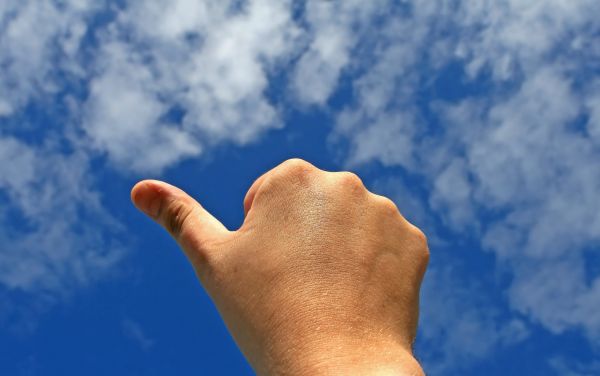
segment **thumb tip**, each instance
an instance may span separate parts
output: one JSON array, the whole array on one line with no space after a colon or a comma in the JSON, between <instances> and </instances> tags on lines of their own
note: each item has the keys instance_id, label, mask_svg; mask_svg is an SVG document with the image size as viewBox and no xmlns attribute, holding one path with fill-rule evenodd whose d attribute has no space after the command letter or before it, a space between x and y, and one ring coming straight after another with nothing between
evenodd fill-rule
<instances>
[{"instance_id":1,"label":"thumb tip","mask_svg":"<svg viewBox=\"0 0 600 376\"><path fill-rule=\"evenodd\" d=\"M153 218L157 218L159 214L162 198L167 187L167 184L154 180L143 180L134 185L131 191L131 200L136 207L147 215Z\"/></svg>"}]
</instances>

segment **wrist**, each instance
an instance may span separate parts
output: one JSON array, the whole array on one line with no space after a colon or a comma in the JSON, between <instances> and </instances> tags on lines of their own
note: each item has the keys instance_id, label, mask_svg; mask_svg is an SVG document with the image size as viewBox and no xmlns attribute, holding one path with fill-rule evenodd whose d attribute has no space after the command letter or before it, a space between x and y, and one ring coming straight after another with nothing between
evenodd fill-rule
<instances>
[{"instance_id":1,"label":"wrist","mask_svg":"<svg viewBox=\"0 0 600 376\"><path fill-rule=\"evenodd\" d=\"M383 341L370 339L350 340L342 340L338 338L325 338L317 343L313 343L289 348L284 352L275 356L270 356L270 364L265 374L270 375L318 376L325 375L405 376L425 376L424 372L409 348L393 341Z\"/></svg>"}]
</instances>

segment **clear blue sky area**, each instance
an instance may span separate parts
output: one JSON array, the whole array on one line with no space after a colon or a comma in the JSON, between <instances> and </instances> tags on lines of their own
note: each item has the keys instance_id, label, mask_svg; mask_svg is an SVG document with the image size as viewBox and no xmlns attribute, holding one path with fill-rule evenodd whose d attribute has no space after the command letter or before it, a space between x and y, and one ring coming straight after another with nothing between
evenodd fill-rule
<instances>
[{"instance_id":1,"label":"clear blue sky area","mask_svg":"<svg viewBox=\"0 0 600 376\"><path fill-rule=\"evenodd\" d=\"M352 170L361 176L369 190L392 197L404 215L428 234L432 260L422 288L420 327L415 352L429 375L600 375L600 209L600 21L600 1L565 1L319 1L255 0L239 1L8 1L0 4L0 375L253 375L174 240L130 204L129 189L141 178L163 179L186 190L232 230L243 222L243 197L256 177L288 158L301 157L326 170Z\"/></svg>"}]
</instances>

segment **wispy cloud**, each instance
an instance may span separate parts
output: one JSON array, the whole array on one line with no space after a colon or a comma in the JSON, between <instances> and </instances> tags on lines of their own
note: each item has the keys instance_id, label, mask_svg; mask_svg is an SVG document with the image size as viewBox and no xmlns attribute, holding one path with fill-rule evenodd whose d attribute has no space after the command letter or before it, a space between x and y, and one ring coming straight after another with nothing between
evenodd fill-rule
<instances>
[{"instance_id":1,"label":"wispy cloud","mask_svg":"<svg viewBox=\"0 0 600 376\"><path fill-rule=\"evenodd\" d=\"M41 148L34 148L13 138L0 138L0 157L5 163L0 164L0 188L4 194L1 215L0 240L0 283L8 288L29 291L68 292L73 284L86 284L102 275L120 257L119 245L106 243L102 235L107 229L118 229L119 225L101 207L98 195L91 189L85 156L77 154L66 156ZM100 229L84 219L92 217L101 225Z\"/></svg>"},{"instance_id":2,"label":"wispy cloud","mask_svg":"<svg viewBox=\"0 0 600 376\"><path fill-rule=\"evenodd\" d=\"M296 45L297 33L290 2L253 1L240 6L237 1L122 3L71 0L49 1L4 2L0 7L0 118L3 128L0 134L0 287L9 291L19 291L53 298L85 285L111 270L122 255L121 246L110 241L121 226L104 210L89 162L98 156L107 156L110 168L125 171L158 172L182 159L201 155L205 149L222 142L244 144L255 140L263 131L283 125L276 110L266 97L269 68L285 61ZM27 117L31 107L58 117L30 126Z\"/></svg>"},{"instance_id":3,"label":"wispy cloud","mask_svg":"<svg viewBox=\"0 0 600 376\"><path fill-rule=\"evenodd\" d=\"M81 40L86 32L89 19L99 7L92 1L67 1L58 3L54 1L5 1L0 7L0 63L2 70L0 77L0 117L16 114L32 101L41 100L47 95L53 95L60 91L61 86L60 79L52 73L61 70L64 74L79 76L81 67L76 64L76 56L79 50ZM32 30L35 30L35 37L32 37Z\"/></svg>"},{"instance_id":4,"label":"wispy cloud","mask_svg":"<svg viewBox=\"0 0 600 376\"><path fill-rule=\"evenodd\" d=\"M83 126L94 145L107 154L116 164L137 170L157 171L186 157L197 156L207 147L222 142L244 144L252 141L264 131L282 125L276 110L265 94L269 84L268 75L274 64L286 62L297 45L298 30L292 18L292 2L257 0L236 7L234 1L211 1L198 3L192 1L180 0L128 4L109 27L98 32L100 42L90 83L91 94L86 103Z\"/></svg>"},{"instance_id":5,"label":"wispy cloud","mask_svg":"<svg viewBox=\"0 0 600 376\"><path fill-rule=\"evenodd\" d=\"M598 306L600 276L589 274L585 267L586 259L600 246L600 217L594 203L600 192L600 170L594 161L600 160L597 132L598 94L598 48L594 46L600 27L593 14L600 12L600 4L591 1L573 2L556 1L538 2L514 1L434 3L417 0L398 10L397 17L378 19L379 27L369 30L356 43L355 53L363 53L356 65L345 68L359 73L352 77L354 100L338 117L334 140L348 142L350 150L345 163L354 166L376 161L386 166L398 166L425 179L429 211L457 234L467 233L469 238L481 239L481 247L494 252L501 267L511 271L513 279L507 295L510 307L555 333L577 327L592 341L599 339L598 321L592 309ZM453 85L460 87L460 97L445 96ZM442 298L439 291L430 295L429 303Z\"/></svg>"},{"instance_id":6,"label":"wispy cloud","mask_svg":"<svg viewBox=\"0 0 600 376\"><path fill-rule=\"evenodd\" d=\"M324 105L338 85L343 69L352 63L351 54L363 30L370 27L373 18L385 12L389 4L388 0L381 0L365 2L354 1L307 1L304 5L304 15L303 19L307 25L308 45L293 69L291 87L300 103Z\"/></svg>"},{"instance_id":7,"label":"wispy cloud","mask_svg":"<svg viewBox=\"0 0 600 376\"><path fill-rule=\"evenodd\" d=\"M596 361L590 362L589 364L585 364L562 357L556 357L549 360L552 367L556 372L562 376L590 376L597 375L600 371L600 362Z\"/></svg>"},{"instance_id":8,"label":"wispy cloud","mask_svg":"<svg viewBox=\"0 0 600 376\"><path fill-rule=\"evenodd\" d=\"M142 328L138 322L126 318L122 322L122 328L124 335L137 344L142 350L146 351L150 349L155 345L155 341L149 337Z\"/></svg>"},{"instance_id":9,"label":"wispy cloud","mask_svg":"<svg viewBox=\"0 0 600 376\"><path fill-rule=\"evenodd\" d=\"M102 232L116 225L103 208L88 165L97 155L107 156L107 167L127 172L159 172L185 159L206 156L214 146L223 143L242 145L258 140L266 131L284 126L283 105L328 111L337 120L330 140L349 146L343 162L352 168L376 162L420 179L419 194L398 188L404 177L383 178L376 184L434 232L439 225L493 253L499 266L512 276L503 309L520 312L526 320L515 322L496 317L494 311L473 308L498 303L470 301L470 289L445 290L462 282L454 271L434 267L428 291L428 302L445 301L455 316L443 317L425 313L430 337L453 343L459 339L438 329L454 323L466 333L484 333L488 339L478 346L466 341L464 354L447 353L440 358L458 358L507 344L507 337L527 332L527 320L537 322L554 334L576 327L593 342L600 338L600 322L593 310L600 305L600 277L586 269L586 259L596 255L600 242L600 218L596 204L600 188L600 106L600 48L598 44L600 4L596 0L498 1L279 1L269 0L196 2L190 0L112 3L72 0L7 2L0 5L0 120L4 126L0 134L0 241L0 282L5 289L56 292L73 280L82 286L98 274L90 269L109 270L121 254L105 242ZM61 125L42 129L54 142L39 142L30 137L34 131L18 125L30 106L63 109ZM351 84L349 101L327 109L329 101L340 89L340 83ZM86 226L85 215L103 218L101 227ZM410 205L401 202L412 193Z\"/></svg>"}]
</instances>

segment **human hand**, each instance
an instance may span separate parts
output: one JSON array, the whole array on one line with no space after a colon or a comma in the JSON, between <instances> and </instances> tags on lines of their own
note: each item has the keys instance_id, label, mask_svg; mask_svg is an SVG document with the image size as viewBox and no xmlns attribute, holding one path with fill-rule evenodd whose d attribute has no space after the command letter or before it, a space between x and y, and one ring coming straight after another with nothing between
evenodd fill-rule
<instances>
[{"instance_id":1,"label":"human hand","mask_svg":"<svg viewBox=\"0 0 600 376\"><path fill-rule=\"evenodd\" d=\"M346 172L325 172L300 159L291 159L267 172L254 182L244 200L245 221L237 231L229 231L197 202L181 190L162 182L147 180L139 183L132 189L132 199L136 206L162 225L175 239L188 257L200 281L213 300L235 341L257 373L263 375L423 375L422 370L412 355L412 344L416 334L420 285L428 262L429 254L425 237L421 231L403 218L392 201L369 192L356 175Z\"/></svg>"}]
</instances>

